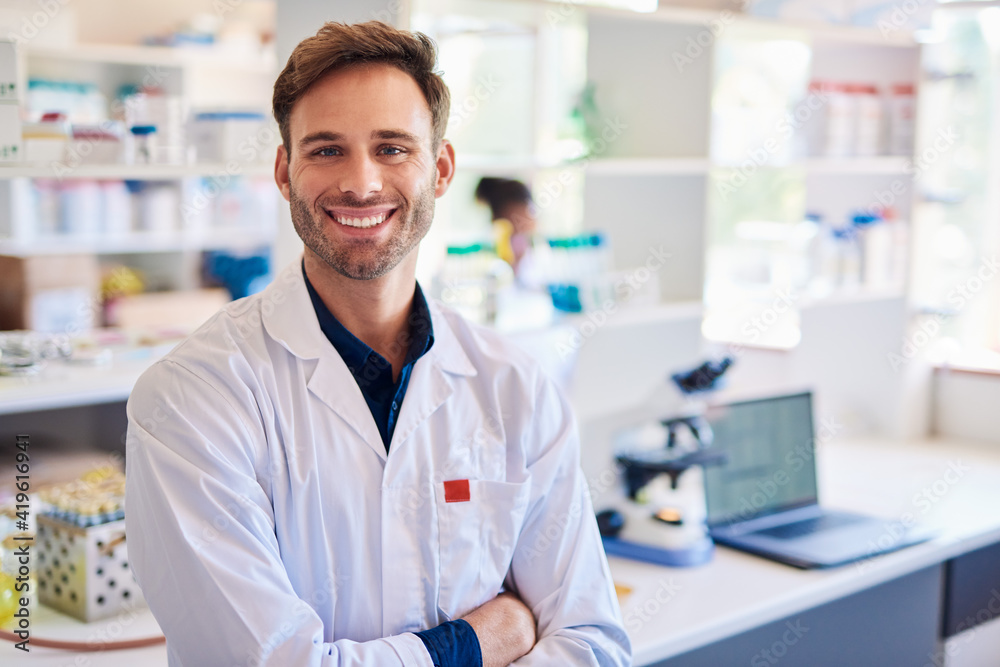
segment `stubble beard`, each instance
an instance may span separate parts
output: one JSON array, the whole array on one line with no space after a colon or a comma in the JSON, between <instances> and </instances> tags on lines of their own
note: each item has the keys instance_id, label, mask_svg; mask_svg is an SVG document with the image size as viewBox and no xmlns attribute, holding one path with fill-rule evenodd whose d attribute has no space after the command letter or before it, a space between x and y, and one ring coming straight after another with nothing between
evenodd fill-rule
<instances>
[{"instance_id":1,"label":"stubble beard","mask_svg":"<svg viewBox=\"0 0 1000 667\"><path fill-rule=\"evenodd\" d=\"M386 201L360 201L351 197L319 200L312 210L290 182L290 210L293 224L304 245L340 275L353 280L372 280L386 275L413 251L429 230L435 210L436 171L430 182L409 202L401 203L394 215L395 233L381 244L373 239L353 239L348 243L337 245L324 231L325 227L339 224L326 215L324 208L343 208L381 206Z\"/></svg>"}]
</instances>

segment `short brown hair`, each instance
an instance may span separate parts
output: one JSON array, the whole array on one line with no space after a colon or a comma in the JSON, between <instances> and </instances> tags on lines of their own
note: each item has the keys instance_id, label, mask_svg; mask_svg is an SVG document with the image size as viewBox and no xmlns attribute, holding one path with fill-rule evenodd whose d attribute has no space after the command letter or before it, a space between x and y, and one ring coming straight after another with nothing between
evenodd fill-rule
<instances>
[{"instance_id":1,"label":"short brown hair","mask_svg":"<svg viewBox=\"0 0 1000 667\"><path fill-rule=\"evenodd\" d=\"M436 49L432 40L422 33L401 31L378 20L350 25L333 22L326 23L315 35L305 39L297 45L275 83L272 102L274 115L286 150L290 147L289 120L294 105L308 90L311 86L329 72L366 64L386 64L396 67L412 76L421 90L428 104L432 118L432 148L436 149L444 135L449 114L450 94L441 76L433 70L436 60Z\"/></svg>"}]
</instances>

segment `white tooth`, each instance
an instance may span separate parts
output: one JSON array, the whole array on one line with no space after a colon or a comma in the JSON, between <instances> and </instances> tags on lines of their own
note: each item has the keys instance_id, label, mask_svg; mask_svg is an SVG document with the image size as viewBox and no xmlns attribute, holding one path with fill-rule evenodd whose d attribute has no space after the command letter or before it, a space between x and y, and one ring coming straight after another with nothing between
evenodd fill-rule
<instances>
[{"instance_id":1,"label":"white tooth","mask_svg":"<svg viewBox=\"0 0 1000 667\"><path fill-rule=\"evenodd\" d=\"M373 218L367 217L365 217L362 221L362 226L366 228L374 226L375 223Z\"/></svg>"}]
</instances>

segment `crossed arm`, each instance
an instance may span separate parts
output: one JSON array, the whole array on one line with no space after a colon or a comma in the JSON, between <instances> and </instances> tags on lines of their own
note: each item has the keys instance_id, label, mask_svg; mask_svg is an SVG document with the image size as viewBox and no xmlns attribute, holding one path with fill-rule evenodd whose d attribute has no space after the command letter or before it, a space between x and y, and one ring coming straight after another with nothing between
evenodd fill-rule
<instances>
[{"instance_id":1,"label":"crossed arm","mask_svg":"<svg viewBox=\"0 0 1000 667\"><path fill-rule=\"evenodd\" d=\"M505 667L530 651L535 643L535 620L527 606L513 593L505 592L466 615L463 619L470 624L475 632L479 641L483 660L483 667Z\"/></svg>"}]
</instances>

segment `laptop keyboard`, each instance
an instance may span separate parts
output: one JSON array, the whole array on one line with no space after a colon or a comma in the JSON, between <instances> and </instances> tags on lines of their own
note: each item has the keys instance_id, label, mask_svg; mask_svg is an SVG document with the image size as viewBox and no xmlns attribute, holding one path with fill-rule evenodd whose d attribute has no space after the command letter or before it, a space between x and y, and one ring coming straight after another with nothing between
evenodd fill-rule
<instances>
[{"instance_id":1,"label":"laptop keyboard","mask_svg":"<svg viewBox=\"0 0 1000 667\"><path fill-rule=\"evenodd\" d=\"M752 534L767 536L782 539L790 539L808 535L857 522L859 517L849 515L835 514L833 515L825 515L756 531Z\"/></svg>"}]
</instances>

